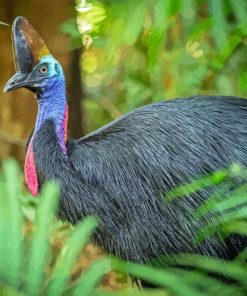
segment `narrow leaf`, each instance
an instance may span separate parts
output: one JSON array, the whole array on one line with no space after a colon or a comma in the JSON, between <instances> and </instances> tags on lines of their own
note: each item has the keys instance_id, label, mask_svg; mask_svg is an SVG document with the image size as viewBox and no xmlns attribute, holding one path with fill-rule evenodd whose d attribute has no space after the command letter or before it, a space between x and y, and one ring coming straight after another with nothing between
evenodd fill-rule
<instances>
[{"instance_id":1,"label":"narrow leaf","mask_svg":"<svg viewBox=\"0 0 247 296\"><path fill-rule=\"evenodd\" d=\"M49 239L50 231L54 215L54 212L57 206L59 193L59 190L57 185L53 183L47 183L43 188L40 196L41 202L38 208L37 213L35 224L34 234L33 234L29 260L28 264L27 279L27 284L26 288L27 292L31 295L40 295L40 291L45 269L46 264L49 258L49 248L50 250Z\"/></svg>"},{"instance_id":2,"label":"narrow leaf","mask_svg":"<svg viewBox=\"0 0 247 296\"><path fill-rule=\"evenodd\" d=\"M61 295L69 279L70 273L73 266L75 262L81 251L84 247L88 241L92 233L95 229L98 224L96 218L92 217L88 217L76 227L75 231L72 234L68 242L65 246L61 252L52 275L50 285L49 283L47 295L53 296L54 295L58 296Z\"/></svg>"},{"instance_id":3,"label":"narrow leaf","mask_svg":"<svg viewBox=\"0 0 247 296\"><path fill-rule=\"evenodd\" d=\"M23 239L22 226L22 216L19 197L21 188L20 181L20 173L17 164L14 160L8 160L3 163L3 177L4 187L2 187L0 195L0 236L2 241L0 244L0 259L1 265L0 270L0 274L4 274L4 278L6 278L8 284L16 288L19 286L19 282L20 268L22 256L22 243Z\"/></svg>"},{"instance_id":4,"label":"narrow leaf","mask_svg":"<svg viewBox=\"0 0 247 296\"><path fill-rule=\"evenodd\" d=\"M76 289L75 290L74 296L79 296L84 295L82 296L92 295L91 293L95 290L103 277L106 273L110 271L111 267L111 262L109 258L101 258L93 263L89 268L87 272L83 275L81 280Z\"/></svg>"},{"instance_id":5,"label":"narrow leaf","mask_svg":"<svg viewBox=\"0 0 247 296\"><path fill-rule=\"evenodd\" d=\"M216 46L221 53L228 45L227 36L227 25L225 17L224 8L224 4L222 0L210 0L212 15L213 26L212 27L213 31L213 35L215 42Z\"/></svg>"},{"instance_id":6,"label":"narrow leaf","mask_svg":"<svg viewBox=\"0 0 247 296\"><path fill-rule=\"evenodd\" d=\"M205 271L210 272L216 273L235 280L239 282L244 286L247 286L246 277L247 279L247 272L245 268L234 262L229 263L229 262L222 259L204 256L200 255L182 254L180 255L173 255L162 257L162 262L176 264L183 266L199 268Z\"/></svg>"},{"instance_id":7,"label":"narrow leaf","mask_svg":"<svg viewBox=\"0 0 247 296\"><path fill-rule=\"evenodd\" d=\"M131 274L133 276L149 282L156 285L160 286L165 287L177 295L186 296L190 295L191 296L195 296L204 295L204 293L199 294L194 287L189 285L178 275L173 272L162 269L156 269L152 267L139 264L129 263L124 262L119 260L113 259L112 264L113 268L118 271Z\"/></svg>"},{"instance_id":8,"label":"narrow leaf","mask_svg":"<svg viewBox=\"0 0 247 296\"><path fill-rule=\"evenodd\" d=\"M168 19L170 4L170 0L158 0L158 1L154 8L154 17L152 31L149 43L148 52L149 66L152 67L154 66L157 60L157 57L165 41L166 37L166 31L168 27Z\"/></svg>"}]
</instances>

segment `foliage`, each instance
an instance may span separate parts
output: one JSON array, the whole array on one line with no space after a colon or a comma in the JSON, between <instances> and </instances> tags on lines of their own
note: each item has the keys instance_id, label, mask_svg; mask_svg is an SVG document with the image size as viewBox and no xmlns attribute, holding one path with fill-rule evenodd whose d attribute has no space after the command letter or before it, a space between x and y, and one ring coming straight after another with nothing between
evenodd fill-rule
<instances>
[{"instance_id":1,"label":"foliage","mask_svg":"<svg viewBox=\"0 0 247 296\"><path fill-rule=\"evenodd\" d=\"M14 292L10 292L10 295L61 295L69 287L68 283L73 266L81 250L85 245L92 232L97 227L97 222L95 218L89 217L77 226L76 230L72 231L68 240L64 245L59 255L51 267L51 240L56 224L54 220L54 212L57 206L59 190L55 183L46 184L38 198L41 202L37 206L32 236L30 237L24 235L24 218L21 209L21 199L24 198L21 188L21 178L17 164L12 159L3 163L3 171L0 177L0 235L1 239L0 250L0 276L1 290L12 288ZM47 273L48 265L53 269L48 275ZM86 281L86 287L90 290L90 283ZM77 288L77 294L81 292L79 285Z\"/></svg>"},{"instance_id":2,"label":"foliage","mask_svg":"<svg viewBox=\"0 0 247 296\"><path fill-rule=\"evenodd\" d=\"M52 240L58 230L57 223L54 217L58 201L58 187L52 183L46 184L35 202L32 232L28 234L25 229L27 222L22 210L24 200L31 197L22 190L22 177L15 161L9 160L4 162L2 171L0 175L0 235L1 239L0 250L0 293L11 295L93 295L103 296L112 295L167 295L167 291L171 295L185 296L190 295L247 295L247 279L246 250L230 263L223 260L196 255L182 254L161 258L164 268L157 268L123 261L105 256L95 261L91 265L76 282L71 281L71 272L80 252L84 247L90 236L96 228L99 221L92 217L88 217L73 229L68 230L69 239L63 244L60 254L56 255L51 251ZM230 184L232 179L240 178L246 182L247 176L247 171L237 166L233 166L231 170L224 172L224 179L222 172L216 173L211 177L202 178L201 184L224 186L226 195L212 196L198 211L197 219L210 212L219 212L219 219L217 220L225 236L234 233L246 234L247 204L247 188L246 183L234 191L226 189L225 185ZM140 290L134 286L120 291L112 292L97 288L105 274L111 270L128 274L160 286L158 290ZM198 180L182 187L172 194L172 198L187 198L180 195L190 187L189 193L199 190ZM212 277L207 273L214 273L236 281L230 284L222 282ZM190 266L194 269L171 268L169 264L175 262L182 266ZM203 239L212 234L202 230ZM25 204L24 208L30 207Z\"/></svg>"},{"instance_id":3,"label":"foliage","mask_svg":"<svg viewBox=\"0 0 247 296\"><path fill-rule=\"evenodd\" d=\"M87 91L87 99L85 105L89 129L95 129L129 111L148 103L178 97L202 94L213 94L246 96L247 66L245 57L247 53L246 45L247 23L247 2L242 0L235 1L231 0L176 0L112 1L76 0L76 8L78 13L77 22L81 37L76 28L70 32L72 37L76 35L80 42L82 37L85 49L82 58L83 75Z\"/></svg>"},{"instance_id":4,"label":"foliage","mask_svg":"<svg viewBox=\"0 0 247 296\"><path fill-rule=\"evenodd\" d=\"M247 66L246 60L247 4L245 0L165 0L87 1L76 0L77 19L70 20L62 25L63 32L70 34L73 48L79 47L83 43L85 51L81 61L87 88L87 99L85 105L89 118L97 118L97 122L89 121L88 126L93 129L135 108L145 104L169 98L199 94L220 94L246 96ZM105 256L95 261L75 282L72 278L72 271L81 251L99 222L91 216L74 228L62 225L53 217L57 207L59 191L55 183L46 184L36 200L22 189L22 176L16 163L11 160L5 162L0 176L0 294L15 295L97 295L101 296L114 295L194 295L247 295L247 283L246 250L232 262L195 255L183 254L161 258L165 268L158 268L125 262L118 259ZM246 234L247 202L247 187L245 182L236 190L229 190L232 178L240 178L246 181L246 171L234 165L230 171L223 171L204 177L178 188L166 195L166 199L186 198L187 194L208 186L216 186L222 194L216 194L198 209L197 214L193 219L200 219L205 215L212 213L216 214L215 224L220 227L225 237L232 233ZM103 277L110 270L129 275L161 286L156 290L142 290L132 287L119 291L107 291L98 287ZM64 243L58 255L54 253L52 246L55 237L60 236L63 231L68 238ZM201 231L195 234L198 242L213 235L210 225L206 225ZM232 284L221 282L207 273L216 273L234 280ZM170 268L170 262L177 262L179 266L192 267L192 269ZM7 25L1 21L0 25Z\"/></svg>"}]
</instances>

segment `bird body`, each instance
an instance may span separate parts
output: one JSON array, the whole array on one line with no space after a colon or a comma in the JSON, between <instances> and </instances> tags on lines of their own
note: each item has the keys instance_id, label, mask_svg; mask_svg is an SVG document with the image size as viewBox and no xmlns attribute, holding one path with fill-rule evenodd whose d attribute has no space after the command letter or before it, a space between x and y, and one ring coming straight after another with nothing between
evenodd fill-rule
<instances>
[{"instance_id":1,"label":"bird body","mask_svg":"<svg viewBox=\"0 0 247 296\"><path fill-rule=\"evenodd\" d=\"M205 240L199 245L194 244L194 234L208 222L212 221L212 228L218 231L211 217L206 216L199 221L191 219L200 205L212 194L212 188L203 189L188 196L184 199L166 200L166 194L178 186L189 182L200 175L210 174L219 169L226 168L235 162L247 166L247 100L234 97L210 97L204 96L173 100L153 104L134 110L100 129L78 140L67 139L67 130L68 110L66 100L65 81L61 66L47 51L38 61L31 52L25 28L32 32L32 37L38 38L37 33L24 18L17 18L13 26L15 50L26 48L25 57L17 61L20 70L6 85L7 91L23 86L37 93L38 113L35 128L28 144L25 166L25 175L27 184L31 192L36 196L41 185L48 180L55 180L60 184L61 192L58 216L74 224L88 215L97 215L100 219L100 224L93 237L93 241L107 252L135 262L146 262L154 258L173 253L197 253L231 259L247 244L241 237L233 236L223 243L215 237ZM39 43L44 47L42 39Z\"/></svg>"},{"instance_id":2,"label":"bird body","mask_svg":"<svg viewBox=\"0 0 247 296\"><path fill-rule=\"evenodd\" d=\"M247 130L243 130L243 121L247 121L247 100L229 97L197 97L152 104L136 110L124 116L98 131L78 140L67 140L67 155L63 154L58 143L53 121L47 119L33 139L33 146L36 165L41 183L47 180L57 180L61 187L61 195L59 215L62 219L75 223L90 214L99 216L101 224L94 237L95 242L109 252L131 261L142 262L167 254L186 252L217 256L225 258L231 257L238 252L229 242L229 248L216 239L205 240L202 245L197 246L192 243L196 232L202 228L208 220L194 221L191 218L200 205L208 198L210 190L203 190L183 199L166 202L163 194L169 192L173 189L192 180L199 175L204 175L229 166L235 162L247 165Z\"/></svg>"}]
</instances>

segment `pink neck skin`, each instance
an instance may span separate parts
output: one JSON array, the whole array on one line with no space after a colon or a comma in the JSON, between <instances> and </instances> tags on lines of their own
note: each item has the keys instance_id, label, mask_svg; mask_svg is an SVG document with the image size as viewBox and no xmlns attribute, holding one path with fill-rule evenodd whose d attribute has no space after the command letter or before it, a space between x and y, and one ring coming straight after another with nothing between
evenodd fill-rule
<instances>
[{"instance_id":1,"label":"pink neck skin","mask_svg":"<svg viewBox=\"0 0 247 296\"><path fill-rule=\"evenodd\" d=\"M33 149L33 140L36 131L34 131L34 133L30 141L27 151L26 155L24 168L25 176L26 183L30 191L33 196L37 196L39 191L39 187L37 171L35 163L35 157ZM67 104L66 104L62 122L61 121L60 127L56 128L56 132L59 145L63 154L66 155L67 151L66 143L67 137L68 114L68 108Z\"/></svg>"}]
</instances>

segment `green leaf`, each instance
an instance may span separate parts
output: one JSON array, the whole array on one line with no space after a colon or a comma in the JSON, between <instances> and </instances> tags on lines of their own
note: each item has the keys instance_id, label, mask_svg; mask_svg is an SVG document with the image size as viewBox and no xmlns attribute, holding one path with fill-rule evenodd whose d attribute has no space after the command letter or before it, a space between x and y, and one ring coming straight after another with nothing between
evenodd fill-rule
<instances>
[{"instance_id":1,"label":"green leaf","mask_svg":"<svg viewBox=\"0 0 247 296\"><path fill-rule=\"evenodd\" d=\"M240 27L244 34L246 34L247 32L247 15L246 8L247 10L246 1L242 0L230 0L230 3L232 7L233 11L234 14L238 22L239 27Z\"/></svg>"},{"instance_id":2,"label":"green leaf","mask_svg":"<svg viewBox=\"0 0 247 296\"><path fill-rule=\"evenodd\" d=\"M183 21L185 28L193 25L193 28L196 20L196 5L195 0L186 0L182 1L181 13Z\"/></svg>"},{"instance_id":3,"label":"green leaf","mask_svg":"<svg viewBox=\"0 0 247 296\"><path fill-rule=\"evenodd\" d=\"M129 263L124 262L119 260L113 259L112 264L113 269L123 272L128 273L135 277L146 281L159 286L165 287L175 294L175 295L188 296L188 295L193 296L205 295L204 293L200 294L196 291L195 287L188 285L180 276L173 272L163 269L159 269L139 264Z\"/></svg>"},{"instance_id":4,"label":"green leaf","mask_svg":"<svg viewBox=\"0 0 247 296\"><path fill-rule=\"evenodd\" d=\"M242 287L238 287L230 285L229 285L214 278L202 271L197 270L195 271L191 271L189 272L185 270L181 270L180 268L173 268L174 273L178 274L179 275L186 280L186 284L187 283L194 286L199 288L197 289L200 291L206 291L206 295L208 296L212 295L213 296L217 295L218 296L226 296L226 295L230 296L234 294L235 295L240 295L242 296L244 291Z\"/></svg>"},{"instance_id":5,"label":"green leaf","mask_svg":"<svg viewBox=\"0 0 247 296\"><path fill-rule=\"evenodd\" d=\"M69 35L71 39L72 50L73 49L80 48L82 45L82 38L77 26L76 20L77 19L73 18L72 19L65 21L61 24L60 28L61 32L62 32Z\"/></svg>"},{"instance_id":6,"label":"green leaf","mask_svg":"<svg viewBox=\"0 0 247 296\"><path fill-rule=\"evenodd\" d=\"M218 171L209 176L203 177L201 177L197 180L195 180L190 183L189 183L179 186L173 190L165 194L165 199L166 201L170 201L176 198L180 197L184 197L197 191L201 189L203 189L213 185L219 184L223 182L229 174L227 171Z\"/></svg>"},{"instance_id":7,"label":"green leaf","mask_svg":"<svg viewBox=\"0 0 247 296\"><path fill-rule=\"evenodd\" d=\"M42 201L39 206L37 210L37 214L35 224L34 233L32 237L32 240L28 264L26 290L30 295L39 295L42 286L42 282L44 275L45 267L49 259L49 254L50 248L49 239L51 227L55 212L58 203L59 191L57 184L51 182L44 185L41 193L39 197Z\"/></svg>"},{"instance_id":8,"label":"green leaf","mask_svg":"<svg viewBox=\"0 0 247 296\"><path fill-rule=\"evenodd\" d=\"M189 36L192 38L198 38L198 39L205 36L207 32L211 30L212 26L212 18L210 17L205 19L204 19L199 22L197 22L194 26L190 28Z\"/></svg>"},{"instance_id":9,"label":"green leaf","mask_svg":"<svg viewBox=\"0 0 247 296\"><path fill-rule=\"evenodd\" d=\"M195 219L199 220L200 219L205 215L212 211L215 207L217 203L221 200L223 196L226 197L228 196L231 186L231 184L228 184L224 183L221 188L217 188L217 191L208 198L196 211L195 215Z\"/></svg>"},{"instance_id":10,"label":"green leaf","mask_svg":"<svg viewBox=\"0 0 247 296\"><path fill-rule=\"evenodd\" d=\"M157 3L154 8L154 14L152 30L150 40L149 39L148 54L149 65L151 68L155 65L159 53L162 48L162 45L164 45L166 37L166 31L168 27L168 19L170 7L170 0L158 0Z\"/></svg>"},{"instance_id":11,"label":"green leaf","mask_svg":"<svg viewBox=\"0 0 247 296\"><path fill-rule=\"evenodd\" d=\"M219 52L222 52L223 49L228 46L227 31L227 23L225 18L224 9L224 5L222 0L210 0L210 3L212 16L213 28L212 26L214 40Z\"/></svg>"},{"instance_id":12,"label":"green leaf","mask_svg":"<svg viewBox=\"0 0 247 296\"><path fill-rule=\"evenodd\" d=\"M0 295L3 296L26 296L25 294L21 292L11 288L12 287L4 286L0 285Z\"/></svg>"},{"instance_id":13,"label":"green leaf","mask_svg":"<svg viewBox=\"0 0 247 296\"><path fill-rule=\"evenodd\" d=\"M178 264L182 266L188 266L198 268L207 272L213 272L238 281L244 286L247 287L246 276L247 278L247 272L246 268L234 262L228 263L230 262L217 258L204 256L200 255L183 254L179 255L174 255L166 256L162 257L162 262L166 262L168 264Z\"/></svg>"},{"instance_id":14,"label":"green leaf","mask_svg":"<svg viewBox=\"0 0 247 296\"><path fill-rule=\"evenodd\" d=\"M240 195L233 194L233 195L228 197L228 198L218 202L215 206L213 210L210 212L220 212L232 210L232 209L236 211L236 207L242 206L247 206L247 200L246 191L244 194L240 194Z\"/></svg>"},{"instance_id":15,"label":"green leaf","mask_svg":"<svg viewBox=\"0 0 247 296\"><path fill-rule=\"evenodd\" d=\"M15 288L19 286L20 280L20 268L22 256L22 243L23 239L22 226L22 214L20 208L20 202L19 197L21 188L20 185L20 173L16 161L12 160L8 160L3 163L3 179L0 190L0 236L2 241L0 244L0 277L4 277L7 283Z\"/></svg>"},{"instance_id":16,"label":"green leaf","mask_svg":"<svg viewBox=\"0 0 247 296\"><path fill-rule=\"evenodd\" d=\"M101 258L93 263L85 273L79 283L73 295L75 296L79 296L84 295L82 296L92 295L91 293L95 290L100 282L104 275L111 270L111 260L108 258Z\"/></svg>"},{"instance_id":17,"label":"green leaf","mask_svg":"<svg viewBox=\"0 0 247 296\"><path fill-rule=\"evenodd\" d=\"M231 221L228 223L223 224L221 228L224 233L228 234L237 233L241 235L247 236L247 222L243 221Z\"/></svg>"},{"instance_id":18,"label":"green leaf","mask_svg":"<svg viewBox=\"0 0 247 296\"><path fill-rule=\"evenodd\" d=\"M233 86L231 81L230 78L229 78L225 75L220 75L217 79L216 84L219 91L222 95L232 95L234 93L233 90Z\"/></svg>"},{"instance_id":19,"label":"green leaf","mask_svg":"<svg viewBox=\"0 0 247 296\"><path fill-rule=\"evenodd\" d=\"M61 295L68 282L70 273L73 266L75 262L81 251L85 246L93 232L96 228L98 224L97 218L92 217L88 217L78 225L72 234L68 242L63 249L60 254L53 272L51 278L46 294L51 296L55 295L57 296Z\"/></svg>"},{"instance_id":20,"label":"green leaf","mask_svg":"<svg viewBox=\"0 0 247 296\"><path fill-rule=\"evenodd\" d=\"M144 26L145 17L146 11L144 3L144 1L136 1L132 2L129 2L129 4L127 8L128 10L128 20L125 24L123 39L129 46L133 45L137 40L139 35L141 32Z\"/></svg>"}]
</instances>

